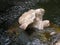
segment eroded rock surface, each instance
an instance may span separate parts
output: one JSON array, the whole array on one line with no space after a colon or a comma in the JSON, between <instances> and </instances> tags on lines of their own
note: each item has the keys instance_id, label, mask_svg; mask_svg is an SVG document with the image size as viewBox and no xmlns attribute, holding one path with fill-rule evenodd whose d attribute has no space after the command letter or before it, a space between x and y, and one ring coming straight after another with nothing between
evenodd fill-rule
<instances>
[{"instance_id":1,"label":"eroded rock surface","mask_svg":"<svg viewBox=\"0 0 60 45\"><path fill-rule=\"evenodd\" d=\"M43 17L45 10L41 8L39 9L34 10L32 9L27 12L23 13L23 15L19 19L18 21L19 21L20 27L21 28L25 30L27 28L28 25L32 23L34 23L32 25L36 25L37 23L35 24L35 22L39 22L38 24L43 24L44 25L42 22L43 22L42 20L43 20ZM44 23L48 21L44 21ZM39 27L42 26L42 25L39 26ZM39 22L39 21L41 21ZM41 22L41 23L40 22ZM49 23L49 22L48 22Z\"/></svg>"}]
</instances>

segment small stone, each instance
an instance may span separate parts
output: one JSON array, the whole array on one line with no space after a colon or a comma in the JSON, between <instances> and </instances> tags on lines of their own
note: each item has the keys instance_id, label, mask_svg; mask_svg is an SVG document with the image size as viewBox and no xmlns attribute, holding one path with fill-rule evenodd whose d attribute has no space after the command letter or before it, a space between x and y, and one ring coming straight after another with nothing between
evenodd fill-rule
<instances>
[{"instance_id":1,"label":"small stone","mask_svg":"<svg viewBox=\"0 0 60 45\"><path fill-rule=\"evenodd\" d=\"M52 35L56 34L56 32L51 32L50 35Z\"/></svg>"}]
</instances>

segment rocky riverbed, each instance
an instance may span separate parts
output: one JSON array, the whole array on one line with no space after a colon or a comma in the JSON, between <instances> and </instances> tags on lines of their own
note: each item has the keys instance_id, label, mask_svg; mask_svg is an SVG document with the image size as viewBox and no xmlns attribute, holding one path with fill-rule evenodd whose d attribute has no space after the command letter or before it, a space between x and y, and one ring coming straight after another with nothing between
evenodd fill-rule
<instances>
[{"instance_id":1,"label":"rocky riverbed","mask_svg":"<svg viewBox=\"0 0 60 45\"><path fill-rule=\"evenodd\" d=\"M14 0L0 0L0 45L51 45L49 44L53 45L57 45L57 43L60 39L59 35L60 37L60 5L59 7L60 1L58 0L52 0L54 1L50 0L45 0L47 1L41 0L42 1L38 0L30 0L32 1L26 0L16 0L18 1ZM18 20L17 22L19 16L21 16L21 14L22 14L30 9L34 8L33 9L39 8L43 8L47 11L46 12L44 16L44 19L46 19L50 20L51 24L49 28L45 29L43 30L45 31L41 31L40 36L42 38L39 38L38 34L34 35L36 33L33 31L28 31L26 32L27 31L23 31L20 29L19 28ZM50 32L55 32L57 33L53 35L49 35L51 34L49 33L54 34ZM29 33L31 37L30 37L26 34L27 32L29 32ZM36 38L32 38L35 37L33 36L38 37L38 39ZM27 30L29 30L28 28ZM33 39L30 39L31 38ZM40 40L41 39L43 40Z\"/></svg>"}]
</instances>

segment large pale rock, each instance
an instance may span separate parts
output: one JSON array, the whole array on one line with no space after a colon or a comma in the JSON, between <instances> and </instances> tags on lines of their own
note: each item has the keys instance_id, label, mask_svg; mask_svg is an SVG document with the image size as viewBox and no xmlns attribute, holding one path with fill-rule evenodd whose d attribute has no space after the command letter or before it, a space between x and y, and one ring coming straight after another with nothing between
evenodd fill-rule
<instances>
[{"instance_id":1,"label":"large pale rock","mask_svg":"<svg viewBox=\"0 0 60 45\"><path fill-rule=\"evenodd\" d=\"M43 22L43 16L45 12L45 10L41 8L39 9L34 10L32 9L27 12L26 12L23 14L22 15L19 19L20 28L25 30L29 24L34 23L30 26L40 29L44 29L44 27L48 27L50 25L49 20L44 20Z\"/></svg>"},{"instance_id":2,"label":"large pale rock","mask_svg":"<svg viewBox=\"0 0 60 45\"><path fill-rule=\"evenodd\" d=\"M28 25L32 23L37 21L38 20L39 21L40 19L41 21L44 13L44 9L41 8L39 9L34 10L32 9L27 12L26 12L23 14L22 15L19 19L20 28L25 29L26 29Z\"/></svg>"}]
</instances>

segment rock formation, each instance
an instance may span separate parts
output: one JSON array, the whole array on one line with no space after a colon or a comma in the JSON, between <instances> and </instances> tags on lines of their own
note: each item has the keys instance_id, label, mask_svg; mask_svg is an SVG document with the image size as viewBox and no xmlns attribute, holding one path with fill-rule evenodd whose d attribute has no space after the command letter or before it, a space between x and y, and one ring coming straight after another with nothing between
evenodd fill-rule
<instances>
[{"instance_id":1,"label":"rock formation","mask_svg":"<svg viewBox=\"0 0 60 45\"><path fill-rule=\"evenodd\" d=\"M29 24L33 23L32 26L39 29L43 29L45 27L49 26L49 20L44 20L43 22L43 16L45 12L45 10L41 8L39 9L34 10L32 9L27 12L23 13L21 17L19 19L20 28L24 29L25 30Z\"/></svg>"}]
</instances>

